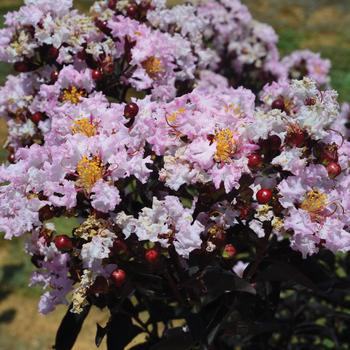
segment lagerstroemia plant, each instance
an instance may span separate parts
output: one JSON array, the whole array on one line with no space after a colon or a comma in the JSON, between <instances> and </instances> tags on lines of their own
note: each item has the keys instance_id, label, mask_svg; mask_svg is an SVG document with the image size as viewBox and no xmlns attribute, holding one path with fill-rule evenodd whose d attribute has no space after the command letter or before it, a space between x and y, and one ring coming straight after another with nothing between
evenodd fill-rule
<instances>
[{"instance_id":1,"label":"lagerstroemia plant","mask_svg":"<svg viewBox=\"0 0 350 350\"><path fill-rule=\"evenodd\" d=\"M349 316L328 306L346 307L345 291L350 281L337 273L348 269L347 259L340 260L333 254L350 250L350 144L348 140L349 108L346 103L340 111L336 92L330 89L328 74L330 63L310 51L298 51L280 60L277 48L277 36L271 27L253 20L247 8L236 0L201 0L167 9L163 0L99 1L92 6L89 16L73 10L71 1L27 0L20 10L6 15L6 26L0 33L0 60L12 63L19 74L9 77L0 92L0 114L8 122L9 136L6 145L9 163L0 168L0 228L6 239L26 235L25 248L36 268L30 285L42 285L45 290L39 302L39 312L52 312L57 304L71 304L58 332L55 349L71 349L92 304L110 311L109 323L97 326L96 343L98 347L106 335L108 349L124 349L136 335L145 333L145 340L131 349L248 349L307 348L323 349L323 340L330 340L340 348L347 338L343 326ZM57 231L51 220L55 217L76 218L77 224L69 236ZM146 310L147 318L139 316Z\"/></svg>"}]
</instances>

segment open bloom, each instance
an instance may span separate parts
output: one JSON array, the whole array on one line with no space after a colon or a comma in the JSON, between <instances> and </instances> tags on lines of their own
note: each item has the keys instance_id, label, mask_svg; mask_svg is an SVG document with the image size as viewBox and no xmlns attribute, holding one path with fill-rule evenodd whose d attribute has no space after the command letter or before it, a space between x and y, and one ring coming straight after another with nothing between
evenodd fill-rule
<instances>
[{"instance_id":1,"label":"open bloom","mask_svg":"<svg viewBox=\"0 0 350 350\"><path fill-rule=\"evenodd\" d=\"M291 244L294 249L301 251L304 257L317 252L320 246L324 246L333 251L347 251L350 246L350 239L346 230L347 226L346 219L344 222L344 217L348 215L346 203L344 204L342 189L338 186L329 178L324 166L321 165L317 166L309 166L298 177L294 176L282 181L279 185L280 202L286 210L284 224L285 230L292 230Z\"/></svg>"},{"instance_id":2,"label":"open bloom","mask_svg":"<svg viewBox=\"0 0 350 350\"><path fill-rule=\"evenodd\" d=\"M192 218L193 209L188 209L184 208L177 197L167 196L163 202L156 199L158 198L153 198L153 204L152 208L144 208L137 218L129 216L122 212L117 215L116 220L117 225L121 227L125 236L128 237L134 232L140 241L144 241L159 242L166 247L173 244L178 254L187 258L190 252L201 247L202 242L200 235L204 230L203 225L198 221Z\"/></svg>"}]
</instances>

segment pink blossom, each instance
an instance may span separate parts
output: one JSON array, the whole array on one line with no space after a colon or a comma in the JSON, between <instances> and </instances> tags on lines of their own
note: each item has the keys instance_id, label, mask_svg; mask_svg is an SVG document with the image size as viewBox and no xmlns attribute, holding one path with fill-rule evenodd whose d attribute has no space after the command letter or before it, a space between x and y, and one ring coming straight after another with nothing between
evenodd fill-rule
<instances>
[{"instance_id":1,"label":"pink blossom","mask_svg":"<svg viewBox=\"0 0 350 350\"><path fill-rule=\"evenodd\" d=\"M92 199L91 204L95 209L102 212L106 212L114 210L117 204L119 204L121 200L118 189L102 181L98 181L92 189L92 193L91 198Z\"/></svg>"}]
</instances>

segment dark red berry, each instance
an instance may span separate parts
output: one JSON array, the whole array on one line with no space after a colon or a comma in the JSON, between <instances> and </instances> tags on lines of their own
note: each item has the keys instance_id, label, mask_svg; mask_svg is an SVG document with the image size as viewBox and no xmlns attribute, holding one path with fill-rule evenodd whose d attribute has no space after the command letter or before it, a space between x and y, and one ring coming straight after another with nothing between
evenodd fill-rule
<instances>
[{"instance_id":1,"label":"dark red berry","mask_svg":"<svg viewBox=\"0 0 350 350\"><path fill-rule=\"evenodd\" d=\"M334 162L330 162L327 166L327 170L329 177L333 179L340 175L341 171L342 171L341 167L338 163Z\"/></svg>"},{"instance_id":2,"label":"dark red berry","mask_svg":"<svg viewBox=\"0 0 350 350\"><path fill-rule=\"evenodd\" d=\"M60 73L56 70L54 70L53 72L52 70L50 77L52 82L56 82L58 78L59 74Z\"/></svg>"},{"instance_id":3,"label":"dark red berry","mask_svg":"<svg viewBox=\"0 0 350 350\"><path fill-rule=\"evenodd\" d=\"M249 168L253 169L257 169L257 168L261 167L262 163L262 158L260 154L255 153L248 156L248 164Z\"/></svg>"},{"instance_id":4,"label":"dark red berry","mask_svg":"<svg viewBox=\"0 0 350 350\"><path fill-rule=\"evenodd\" d=\"M269 189L267 189L263 188L258 191L256 195L256 198L259 204L265 204L269 203L272 198L272 191Z\"/></svg>"},{"instance_id":5,"label":"dark red berry","mask_svg":"<svg viewBox=\"0 0 350 350\"><path fill-rule=\"evenodd\" d=\"M124 116L127 118L133 118L138 114L139 110L139 108L137 104L132 102L126 105L124 109Z\"/></svg>"},{"instance_id":6,"label":"dark red berry","mask_svg":"<svg viewBox=\"0 0 350 350\"><path fill-rule=\"evenodd\" d=\"M59 49L53 46L51 46L48 50L47 54L47 58L51 61L55 61L58 58L59 54Z\"/></svg>"},{"instance_id":7,"label":"dark red berry","mask_svg":"<svg viewBox=\"0 0 350 350\"><path fill-rule=\"evenodd\" d=\"M138 8L136 4L132 4L128 5L128 6L126 10L128 16L132 18L135 18L137 16L138 12Z\"/></svg>"},{"instance_id":8,"label":"dark red berry","mask_svg":"<svg viewBox=\"0 0 350 350\"><path fill-rule=\"evenodd\" d=\"M237 252L235 246L231 244L227 244L224 248L222 255L223 258L227 259L231 259L235 256Z\"/></svg>"},{"instance_id":9,"label":"dark red berry","mask_svg":"<svg viewBox=\"0 0 350 350\"><path fill-rule=\"evenodd\" d=\"M240 217L242 220L246 220L248 217L251 211L252 210L248 207L244 207L240 209Z\"/></svg>"},{"instance_id":10,"label":"dark red berry","mask_svg":"<svg viewBox=\"0 0 350 350\"><path fill-rule=\"evenodd\" d=\"M126 273L124 270L120 269L117 269L113 271L111 275L111 279L115 285L116 287L120 287L125 283L126 277Z\"/></svg>"},{"instance_id":11,"label":"dark red berry","mask_svg":"<svg viewBox=\"0 0 350 350\"><path fill-rule=\"evenodd\" d=\"M54 238L54 242L56 246L57 249L61 251L68 251L72 249L73 248L73 244L71 238L66 235L59 235Z\"/></svg>"},{"instance_id":12,"label":"dark red berry","mask_svg":"<svg viewBox=\"0 0 350 350\"><path fill-rule=\"evenodd\" d=\"M103 75L102 71L99 69L94 69L93 71L92 69L91 75L93 80L98 81L102 79Z\"/></svg>"},{"instance_id":13,"label":"dark red berry","mask_svg":"<svg viewBox=\"0 0 350 350\"><path fill-rule=\"evenodd\" d=\"M7 158L9 162L9 163L14 164L16 162L16 158L14 153L11 152L11 154L10 152Z\"/></svg>"},{"instance_id":14,"label":"dark red berry","mask_svg":"<svg viewBox=\"0 0 350 350\"><path fill-rule=\"evenodd\" d=\"M128 248L125 242L121 240L118 239L113 242L112 250L111 248L111 250L113 254L118 255L122 255L127 253L128 252Z\"/></svg>"},{"instance_id":15,"label":"dark red berry","mask_svg":"<svg viewBox=\"0 0 350 350\"><path fill-rule=\"evenodd\" d=\"M111 33L111 29L108 26L108 21L102 21L98 19L95 20L95 25L104 33L107 35L109 35Z\"/></svg>"},{"instance_id":16,"label":"dark red berry","mask_svg":"<svg viewBox=\"0 0 350 350\"><path fill-rule=\"evenodd\" d=\"M35 112L37 113L32 114L30 118L35 124L37 124L44 119L44 117L43 113L39 112Z\"/></svg>"},{"instance_id":17,"label":"dark red berry","mask_svg":"<svg viewBox=\"0 0 350 350\"><path fill-rule=\"evenodd\" d=\"M321 151L321 159L322 163L327 164L331 162L337 163L338 161L339 156L338 155L338 146L335 144L328 144L323 147Z\"/></svg>"},{"instance_id":18,"label":"dark red berry","mask_svg":"<svg viewBox=\"0 0 350 350\"><path fill-rule=\"evenodd\" d=\"M263 153L270 152L272 151L273 152L279 151L281 146L282 142L279 136L275 135L272 135L267 138L268 139L260 140L259 143Z\"/></svg>"},{"instance_id":19,"label":"dark red berry","mask_svg":"<svg viewBox=\"0 0 350 350\"><path fill-rule=\"evenodd\" d=\"M158 260L159 256L159 252L155 249L150 249L145 252L145 259L150 263L154 263Z\"/></svg>"},{"instance_id":20,"label":"dark red berry","mask_svg":"<svg viewBox=\"0 0 350 350\"><path fill-rule=\"evenodd\" d=\"M285 103L283 98L281 97L279 98L278 98L272 102L271 107L273 109L277 109L283 111L285 110Z\"/></svg>"},{"instance_id":21,"label":"dark red berry","mask_svg":"<svg viewBox=\"0 0 350 350\"><path fill-rule=\"evenodd\" d=\"M26 62L18 62L14 63L14 69L16 72L23 73L31 71L31 65Z\"/></svg>"},{"instance_id":22,"label":"dark red berry","mask_svg":"<svg viewBox=\"0 0 350 350\"><path fill-rule=\"evenodd\" d=\"M141 4L140 4L143 10L147 11L151 9L152 7L151 1L147 0L142 0Z\"/></svg>"},{"instance_id":23,"label":"dark red berry","mask_svg":"<svg viewBox=\"0 0 350 350\"><path fill-rule=\"evenodd\" d=\"M117 0L109 0L108 3L108 8L112 10L115 10L117 4Z\"/></svg>"},{"instance_id":24,"label":"dark red berry","mask_svg":"<svg viewBox=\"0 0 350 350\"><path fill-rule=\"evenodd\" d=\"M305 136L304 132L300 131L299 132L295 131L288 134L286 138L286 142L289 146L294 147L299 147L297 148L304 146L305 142Z\"/></svg>"}]
</instances>

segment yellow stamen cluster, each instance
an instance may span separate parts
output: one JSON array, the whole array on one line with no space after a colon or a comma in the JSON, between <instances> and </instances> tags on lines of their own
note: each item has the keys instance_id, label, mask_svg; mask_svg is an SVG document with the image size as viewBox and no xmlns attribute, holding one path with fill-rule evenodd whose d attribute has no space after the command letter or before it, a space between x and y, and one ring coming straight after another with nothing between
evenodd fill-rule
<instances>
[{"instance_id":1,"label":"yellow stamen cluster","mask_svg":"<svg viewBox=\"0 0 350 350\"><path fill-rule=\"evenodd\" d=\"M289 112L290 111L292 111L295 106L294 107L294 103L293 100L286 98L284 98L284 100L285 110Z\"/></svg>"},{"instance_id":2,"label":"yellow stamen cluster","mask_svg":"<svg viewBox=\"0 0 350 350\"><path fill-rule=\"evenodd\" d=\"M73 86L66 89L65 88L62 92L61 97L61 101L64 102L70 102L73 104L78 104L80 101L82 97L86 97L87 95L86 91L83 89L78 89L77 87Z\"/></svg>"},{"instance_id":3,"label":"yellow stamen cluster","mask_svg":"<svg viewBox=\"0 0 350 350\"><path fill-rule=\"evenodd\" d=\"M72 298L72 307L70 311L75 314L79 314L83 311L85 306L89 304L88 300L87 299L87 292L93 283L92 275L92 271L84 270L79 284L77 288L73 291Z\"/></svg>"},{"instance_id":4,"label":"yellow stamen cluster","mask_svg":"<svg viewBox=\"0 0 350 350\"><path fill-rule=\"evenodd\" d=\"M74 234L75 236L88 240L99 234L106 226L103 220L102 219L98 219L93 216L89 216L79 227L75 229Z\"/></svg>"},{"instance_id":5,"label":"yellow stamen cluster","mask_svg":"<svg viewBox=\"0 0 350 350\"><path fill-rule=\"evenodd\" d=\"M82 134L88 137L90 137L95 136L97 132L97 128L95 124L93 124L89 118L83 118L74 121L74 125L71 128L72 133L75 134Z\"/></svg>"},{"instance_id":6,"label":"yellow stamen cluster","mask_svg":"<svg viewBox=\"0 0 350 350\"><path fill-rule=\"evenodd\" d=\"M164 68L163 69L162 63L159 59L153 56L151 57L150 57L142 63L143 68L145 69L147 73L151 78L155 78L159 73L163 72Z\"/></svg>"},{"instance_id":7,"label":"yellow stamen cluster","mask_svg":"<svg viewBox=\"0 0 350 350\"><path fill-rule=\"evenodd\" d=\"M327 204L327 195L321 192L317 189L313 189L307 193L305 198L302 203L301 202L300 208L312 214L318 213L323 210L324 210Z\"/></svg>"},{"instance_id":8,"label":"yellow stamen cluster","mask_svg":"<svg viewBox=\"0 0 350 350\"><path fill-rule=\"evenodd\" d=\"M273 228L277 231L281 231L283 229L284 225L284 224L283 220L279 217L274 217L271 223Z\"/></svg>"},{"instance_id":9,"label":"yellow stamen cluster","mask_svg":"<svg viewBox=\"0 0 350 350\"><path fill-rule=\"evenodd\" d=\"M94 157L90 160L88 157L84 156L79 162L77 166L77 172L79 176L79 183L85 190L89 192L94 185L98 180L102 179L104 171L99 157Z\"/></svg>"},{"instance_id":10,"label":"yellow stamen cluster","mask_svg":"<svg viewBox=\"0 0 350 350\"><path fill-rule=\"evenodd\" d=\"M270 206L266 204L267 205L260 205L256 210L256 217L260 219L261 221L270 220L273 216L273 208Z\"/></svg>"},{"instance_id":11,"label":"yellow stamen cluster","mask_svg":"<svg viewBox=\"0 0 350 350\"><path fill-rule=\"evenodd\" d=\"M167 119L169 123L174 123L179 115L183 114L186 110L184 107L179 108L177 111L176 111L167 116Z\"/></svg>"},{"instance_id":12,"label":"yellow stamen cluster","mask_svg":"<svg viewBox=\"0 0 350 350\"><path fill-rule=\"evenodd\" d=\"M234 113L232 114L237 115L241 114L241 111L240 106L233 104L235 103L231 103L227 105L225 105L225 112L228 113Z\"/></svg>"},{"instance_id":13,"label":"yellow stamen cluster","mask_svg":"<svg viewBox=\"0 0 350 350\"><path fill-rule=\"evenodd\" d=\"M31 34L23 28L23 29L18 32L13 36L12 41L9 45L11 49L11 51L15 51L17 55L24 55L28 53L28 44L32 39Z\"/></svg>"},{"instance_id":14,"label":"yellow stamen cluster","mask_svg":"<svg viewBox=\"0 0 350 350\"><path fill-rule=\"evenodd\" d=\"M39 197L38 194L31 192L26 194L27 199L31 200L32 199L37 199Z\"/></svg>"},{"instance_id":15,"label":"yellow stamen cluster","mask_svg":"<svg viewBox=\"0 0 350 350\"><path fill-rule=\"evenodd\" d=\"M236 141L235 141L233 132L229 129L224 129L217 132L216 133L214 139L216 143L216 152L214 158L216 162L225 163L230 162L232 157L235 153L237 149Z\"/></svg>"},{"instance_id":16,"label":"yellow stamen cluster","mask_svg":"<svg viewBox=\"0 0 350 350\"><path fill-rule=\"evenodd\" d=\"M215 224L211 226L208 230L209 235L213 237L214 237L223 232L224 232L224 231L222 227L216 224Z\"/></svg>"}]
</instances>

